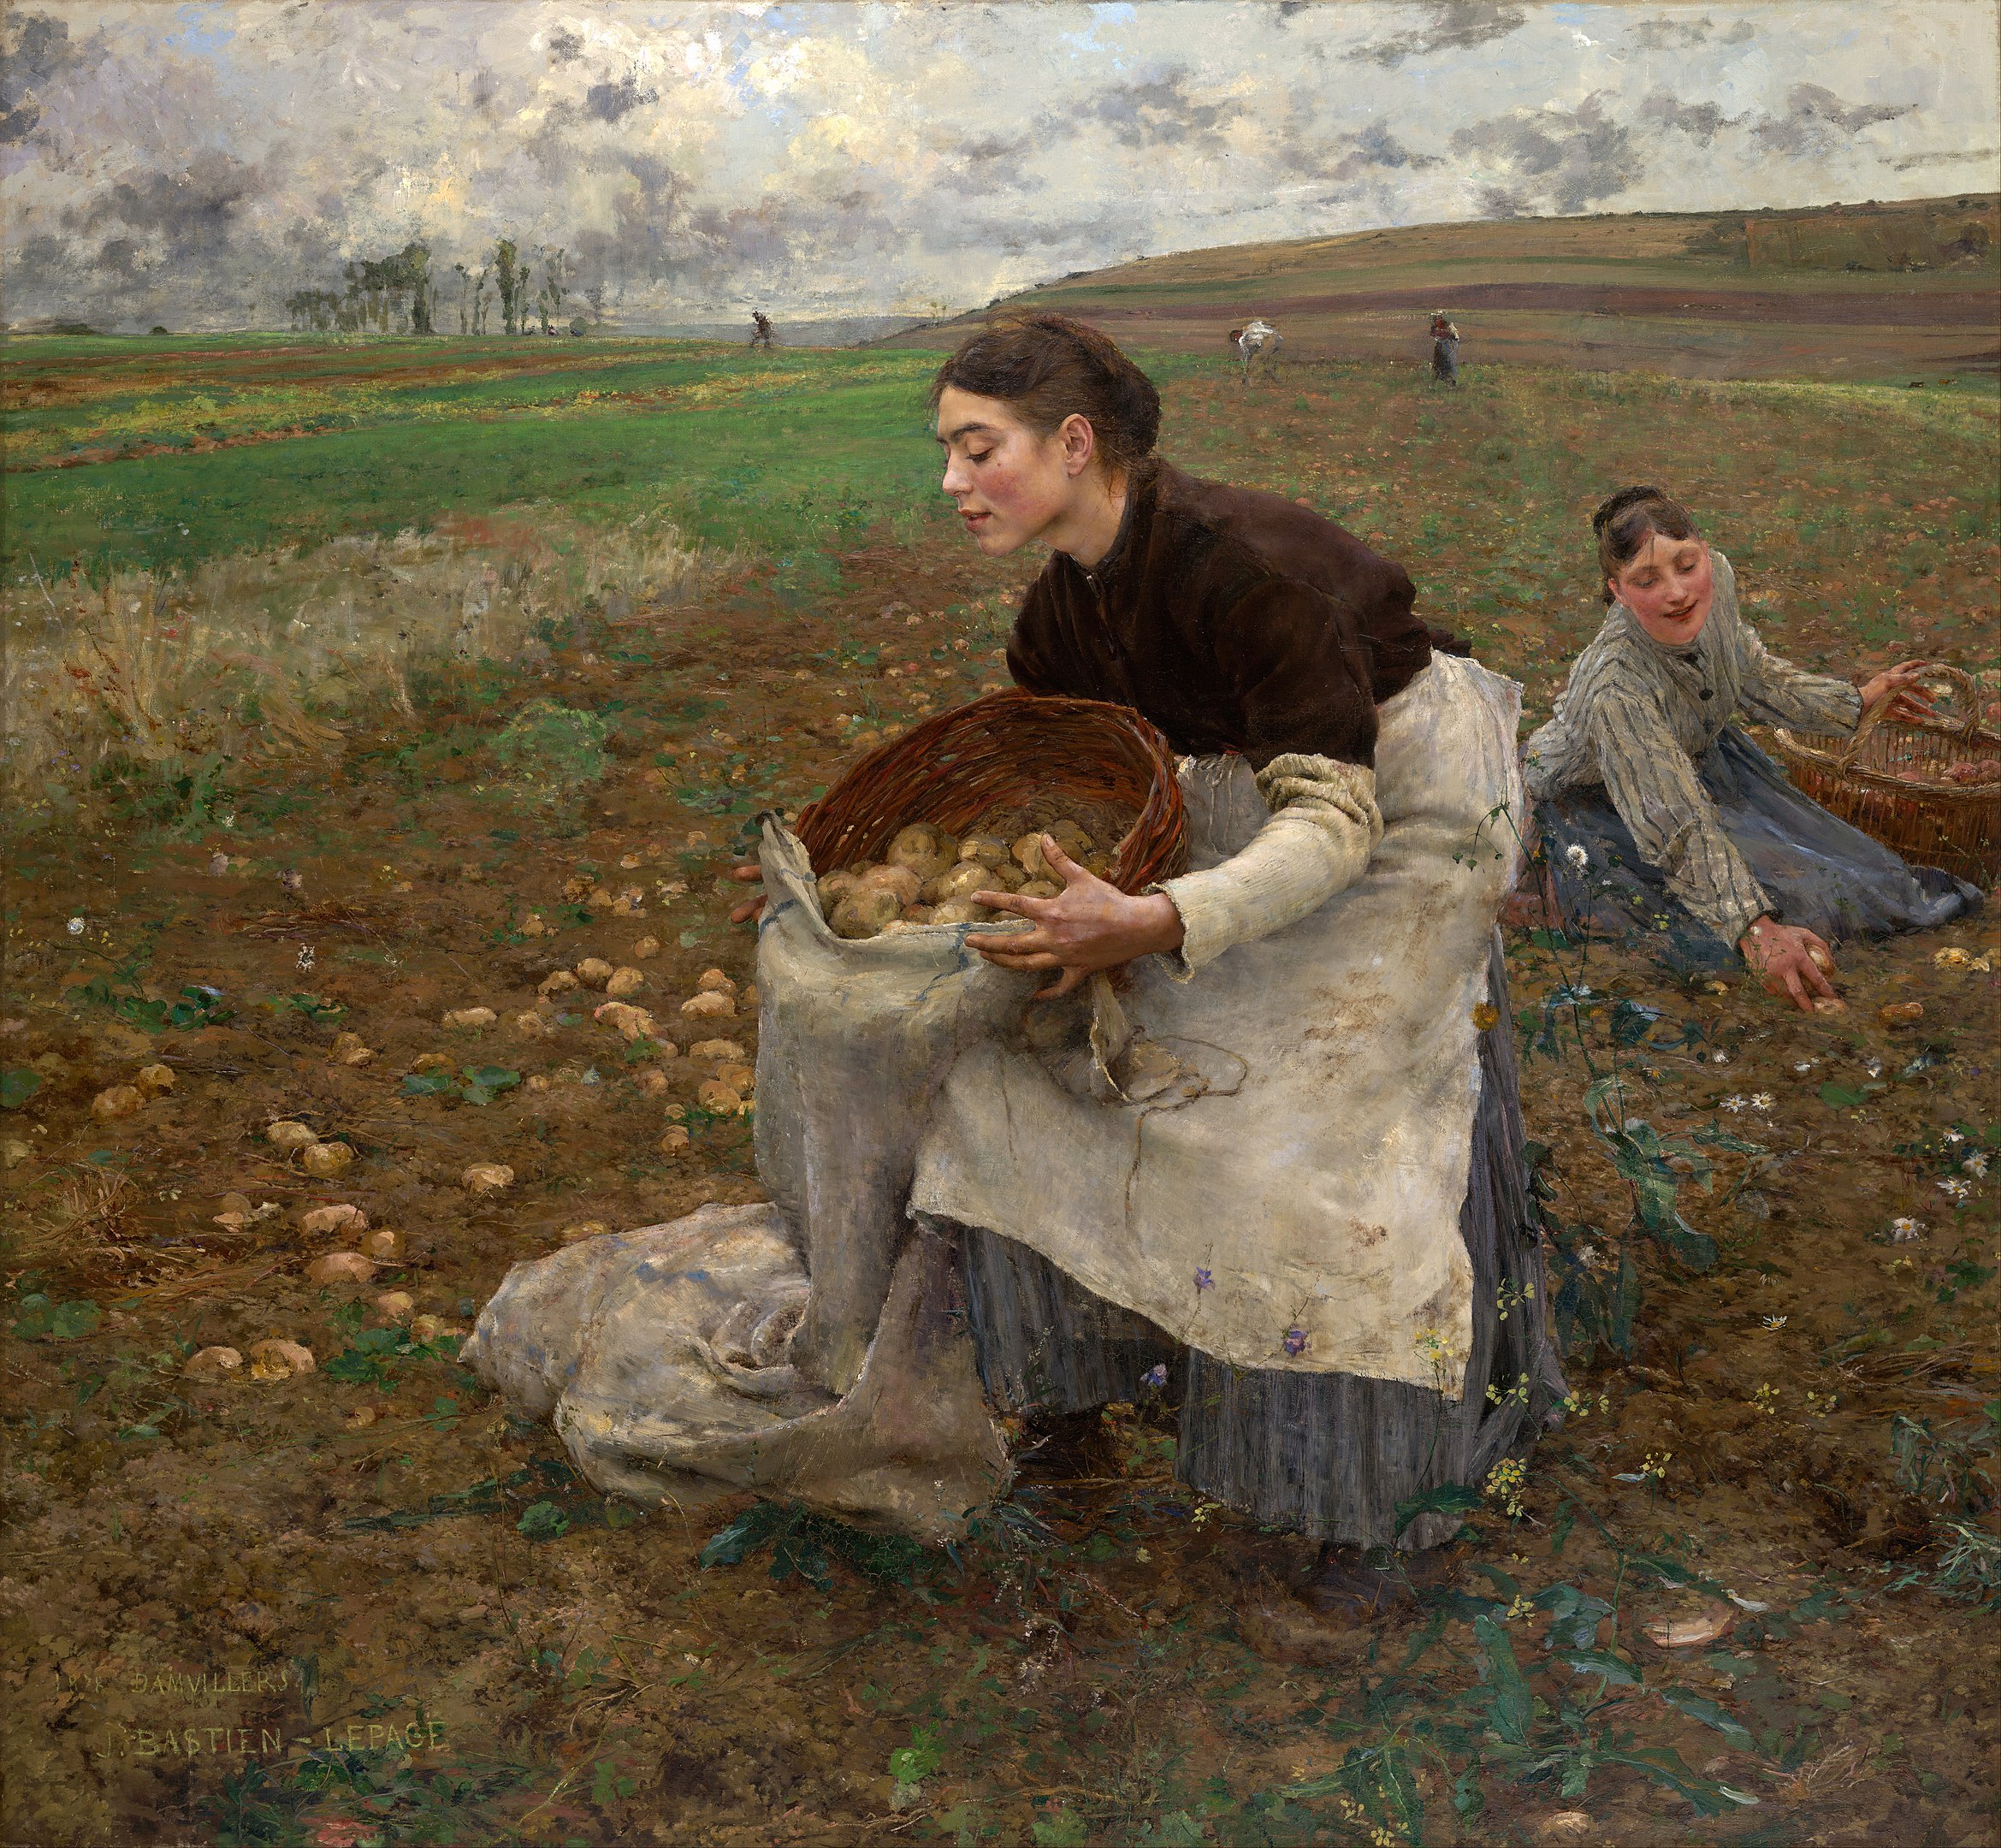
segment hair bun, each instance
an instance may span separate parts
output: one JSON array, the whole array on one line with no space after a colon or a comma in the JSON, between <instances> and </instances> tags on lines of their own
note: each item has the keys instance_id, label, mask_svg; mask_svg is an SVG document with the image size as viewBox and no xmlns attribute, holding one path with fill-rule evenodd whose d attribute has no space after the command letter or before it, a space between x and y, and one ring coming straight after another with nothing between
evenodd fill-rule
<instances>
[{"instance_id":1,"label":"hair bun","mask_svg":"<svg viewBox=\"0 0 2001 1848\"><path fill-rule=\"evenodd\" d=\"M1591 525L1595 535L1601 535L1607 524L1631 507L1643 504L1671 503L1671 498L1663 489L1649 484L1633 484L1621 489L1602 501L1592 515Z\"/></svg>"}]
</instances>

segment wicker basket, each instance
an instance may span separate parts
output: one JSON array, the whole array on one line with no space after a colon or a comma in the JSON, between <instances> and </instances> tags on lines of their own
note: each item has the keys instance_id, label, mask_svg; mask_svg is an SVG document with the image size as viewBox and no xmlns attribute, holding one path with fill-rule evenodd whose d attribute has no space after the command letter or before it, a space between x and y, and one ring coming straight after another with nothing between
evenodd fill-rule
<instances>
[{"instance_id":1,"label":"wicker basket","mask_svg":"<svg viewBox=\"0 0 2001 1848\"><path fill-rule=\"evenodd\" d=\"M2001 784L1963 785L1945 781L1941 773L1956 761L2001 760L2001 735L1980 724L1974 683L1957 668L1939 667L1931 676L1957 686L1967 716L1958 724L1944 719L1888 719L1886 699L1864 713L1852 737L1775 731L1775 742L1792 781L1805 795L1912 862L1936 867L1983 885L1992 885L2001 857Z\"/></svg>"},{"instance_id":2,"label":"wicker basket","mask_svg":"<svg viewBox=\"0 0 2001 1848\"><path fill-rule=\"evenodd\" d=\"M859 758L826 795L802 812L796 829L817 874L880 857L902 826L923 820L959 834L978 824L1004 834L1023 832L1068 816L1099 841L1118 840L1109 881L1130 894L1187 868L1187 825L1173 753L1162 734L1134 711L1115 704L1004 690L933 717Z\"/></svg>"}]
</instances>

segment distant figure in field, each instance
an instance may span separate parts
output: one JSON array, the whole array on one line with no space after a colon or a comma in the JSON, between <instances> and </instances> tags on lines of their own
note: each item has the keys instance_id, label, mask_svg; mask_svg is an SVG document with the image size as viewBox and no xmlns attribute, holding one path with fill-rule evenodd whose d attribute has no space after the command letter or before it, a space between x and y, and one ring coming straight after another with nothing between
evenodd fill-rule
<instances>
[{"instance_id":1,"label":"distant figure in field","mask_svg":"<svg viewBox=\"0 0 2001 1848\"><path fill-rule=\"evenodd\" d=\"M1241 358L1244 382L1249 383L1253 358L1261 352L1267 354L1268 369L1275 368L1278 348L1282 343L1282 337L1273 324L1261 318L1254 318L1243 326L1229 329L1228 339Z\"/></svg>"},{"instance_id":2,"label":"distant figure in field","mask_svg":"<svg viewBox=\"0 0 2001 1848\"><path fill-rule=\"evenodd\" d=\"M752 349L762 348L769 351L773 346L773 323L767 316L761 311L753 312L752 318L754 329L749 344Z\"/></svg>"},{"instance_id":3,"label":"distant figure in field","mask_svg":"<svg viewBox=\"0 0 2001 1848\"><path fill-rule=\"evenodd\" d=\"M1435 312L1430 325L1432 345L1432 373L1434 379L1456 387L1458 383L1458 352L1459 335L1456 327L1442 309Z\"/></svg>"}]
</instances>

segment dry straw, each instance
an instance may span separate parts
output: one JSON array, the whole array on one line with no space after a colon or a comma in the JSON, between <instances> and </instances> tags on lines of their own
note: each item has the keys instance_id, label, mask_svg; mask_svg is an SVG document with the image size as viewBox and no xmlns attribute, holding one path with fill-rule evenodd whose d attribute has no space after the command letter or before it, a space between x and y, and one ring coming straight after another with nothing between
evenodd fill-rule
<instances>
[{"instance_id":1,"label":"dry straw","mask_svg":"<svg viewBox=\"0 0 2001 1848\"><path fill-rule=\"evenodd\" d=\"M548 657L545 637L581 645L589 606L616 623L673 609L700 595L731 561L685 542L672 524L656 516L602 529L539 514L533 519L467 520L432 532L336 539L307 552L245 553L208 560L185 575L123 572L98 583L79 577L46 582L38 572L0 593L9 641L3 662L4 775L23 812L44 784L80 784L109 759L169 767L218 757L250 764L276 758L337 755L357 725L417 717L423 679L489 662L533 667Z\"/></svg>"}]
</instances>

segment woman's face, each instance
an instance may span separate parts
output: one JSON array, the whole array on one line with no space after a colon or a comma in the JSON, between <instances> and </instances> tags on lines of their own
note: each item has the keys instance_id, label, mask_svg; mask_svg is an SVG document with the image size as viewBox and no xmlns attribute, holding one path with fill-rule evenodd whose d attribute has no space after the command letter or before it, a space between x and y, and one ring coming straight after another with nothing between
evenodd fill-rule
<instances>
[{"instance_id":1,"label":"woman's face","mask_svg":"<svg viewBox=\"0 0 2001 1848\"><path fill-rule=\"evenodd\" d=\"M1700 635L1710 613L1713 599L1713 577L1709 548L1700 537L1674 538L1651 531L1641 549L1607 583L1614 595L1631 610L1648 636L1667 645L1682 645Z\"/></svg>"},{"instance_id":2,"label":"woman's face","mask_svg":"<svg viewBox=\"0 0 2001 1848\"><path fill-rule=\"evenodd\" d=\"M1003 557L1063 526L1081 501L1095 445L1090 424L1074 415L1047 436L1039 435L1020 420L1006 402L948 388L940 394L936 435L947 457L942 487L954 499L967 530L985 555Z\"/></svg>"}]
</instances>

